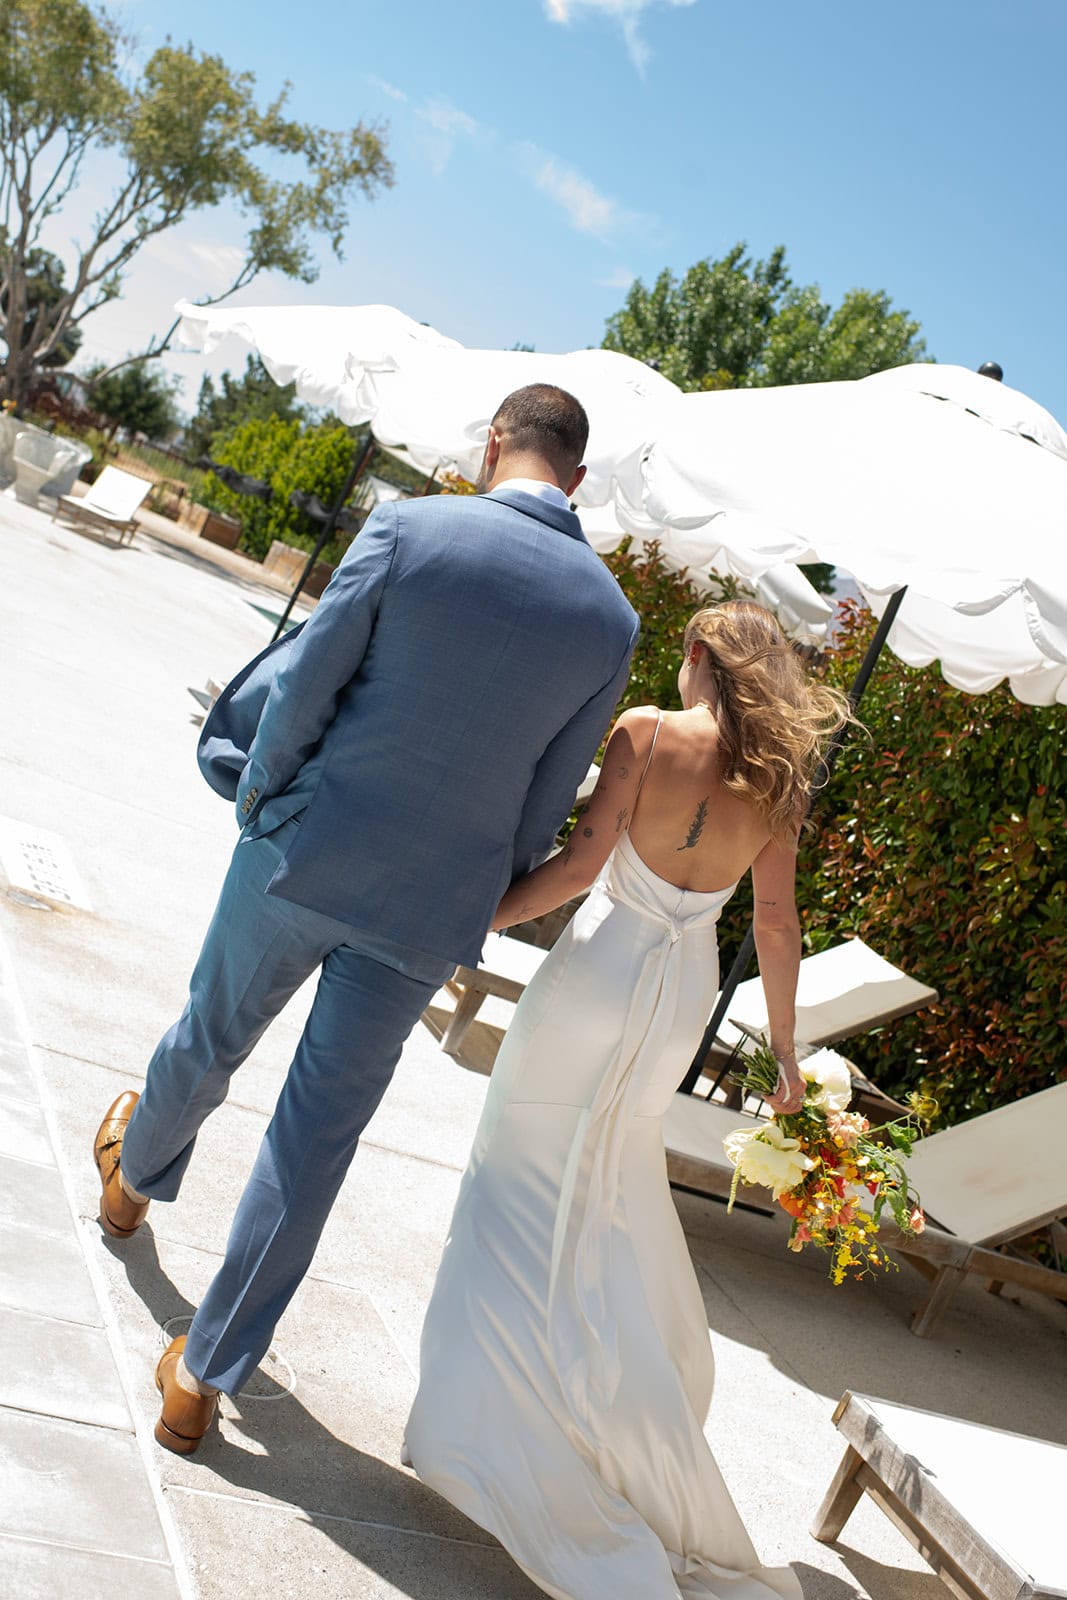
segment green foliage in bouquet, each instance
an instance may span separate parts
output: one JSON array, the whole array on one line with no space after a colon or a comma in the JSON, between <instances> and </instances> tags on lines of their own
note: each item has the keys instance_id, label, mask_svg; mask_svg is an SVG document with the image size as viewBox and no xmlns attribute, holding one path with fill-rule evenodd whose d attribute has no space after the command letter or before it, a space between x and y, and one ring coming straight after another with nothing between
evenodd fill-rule
<instances>
[{"instance_id":1,"label":"green foliage in bouquet","mask_svg":"<svg viewBox=\"0 0 1067 1600\"><path fill-rule=\"evenodd\" d=\"M904 1235L921 1233L926 1223L917 1196L910 1185L905 1164L920 1130L920 1103L914 1102L912 1114L872 1128L866 1118L848 1110L852 1085L846 1062L832 1051L822 1050L799 1067L808 1084L800 1109L734 1131L723 1142L735 1170L731 1186L730 1207L742 1182L769 1187L776 1202L791 1218L789 1248L799 1253L807 1244L830 1252L830 1276L837 1285L847 1276L860 1278L897 1266L878 1236L884 1209L889 1209L898 1230ZM778 1061L765 1045L756 1046L739 1078L746 1094L765 1101L774 1094L779 1074Z\"/></svg>"}]
</instances>

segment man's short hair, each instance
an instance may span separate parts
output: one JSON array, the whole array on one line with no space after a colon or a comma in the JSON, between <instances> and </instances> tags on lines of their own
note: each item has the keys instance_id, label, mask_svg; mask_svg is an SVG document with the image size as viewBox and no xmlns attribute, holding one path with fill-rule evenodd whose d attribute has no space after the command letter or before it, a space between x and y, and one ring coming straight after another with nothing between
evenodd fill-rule
<instances>
[{"instance_id":1,"label":"man's short hair","mask_svg":"<svg viewBox=\"0 0 1067 1600\"><path fill-rule=\"evenodd\" d=\"M570 479L581 462L588 442L589 424L585 409L572 394L554 385L535 383L512 392L502 401L491 423L506 439L509 450L536 452L551 461L562 480Z\"/></svg>"}]
</instances>

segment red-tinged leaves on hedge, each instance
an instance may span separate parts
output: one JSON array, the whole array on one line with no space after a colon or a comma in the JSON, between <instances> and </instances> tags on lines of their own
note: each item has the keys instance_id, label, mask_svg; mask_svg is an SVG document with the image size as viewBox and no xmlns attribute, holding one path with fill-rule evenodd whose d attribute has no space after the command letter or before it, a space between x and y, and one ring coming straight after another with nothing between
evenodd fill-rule
<instances>
[{"instance_id":1,"label":"red-tinged leaves on hedge","mask_svg":"<svg viewBox=\"0 0 1067 1600\"><path fill-rule=\"evenodd\" d=\"M801 849L797 891L807 950L815 951L857 934L887 958L940 991L938 1004L846 1045L847 1053L891 1094L919 1088L938 1099L943 1122L953 1122L1047 1086L1064 1074L1060 1037L1067 998L1067 831L1063 827L1067 766L1067 716L1063 708L1022 706L1005 686L971 697L946 685L937 667L910 669L885 650L859 709L871 739L851 738L816 811L816 832ZM864 652L873 624L861 607L843 605L838 643L825 668L828 681L847 688Z\"/></svg>"}]
</instances>

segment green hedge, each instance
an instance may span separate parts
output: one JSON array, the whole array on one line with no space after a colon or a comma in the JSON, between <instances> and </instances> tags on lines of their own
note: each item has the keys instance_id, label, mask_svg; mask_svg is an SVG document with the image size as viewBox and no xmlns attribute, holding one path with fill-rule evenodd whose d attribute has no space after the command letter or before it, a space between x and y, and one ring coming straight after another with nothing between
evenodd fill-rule
<instances>
[{"instance_id":1,"label":"green hedge","mask_svg":"<svg viewBox=\"0 0 1067 1600\"><path fill-rule=\"evenodd\" d=\"M619 706L619 712L632 706L653 704L666 709L680 707L676 680L682 661L682 639L686 623L696 610L736 596L742 591L732 579L715 576L700 584L666 567L659 543L651 540L640 554L633 553L629 538L617 550L603 558L641 620L641 633L632 661L629 683Z\"/></svg>"},{"instance_id":2,"label":"green hedge","mask_svg":"<svg viewBox=\"0 0 1067 1600\"><path fill-rule=\"evenodd\" d=\"M939 990L939 1003L848 1045L849 1054L890 1094L921 1088L939 1100L942 1122L954 1122L1050 1085L1064 1075L1063 1026L1067 964L1067 837L1063 825L1067 770L1067 714L1063 707L1036 708L1018 703L1005 685L977 697L950 688L936 664L921 670L907 668L885 649L858 710L870 736L852 735L814 816L817 831L802 849L798 890L806 947L815 951L855 934L888 959ZM846 606L842 633L826 668L827 679L844 688L851 681L873 628L868 612Z\"/></svg>"},{"instance_id":3,"label":"green hedge","mask_svg":"<svg viewBox=\"0 0 1067 1600\"><path fill-rule=\"evenodd\" d=\"M352 433L342 425L330 424L308 427L297 421L275 416L249 420L227 434L218 435L212 442L213 459L270 483L273 493L270 503L232 492L215 478L200 498L215 509L239 518L242 525L240 547L261 561L275 539L311 552L320 531L319 524L289 504L289 494L295 489L317 494L323 505L329 508L339 496L352 467L356 445ZM342 535L330 541L322 553L322 560L336 565L349 545L349 536Z\"/></svg>"}]
</instances>

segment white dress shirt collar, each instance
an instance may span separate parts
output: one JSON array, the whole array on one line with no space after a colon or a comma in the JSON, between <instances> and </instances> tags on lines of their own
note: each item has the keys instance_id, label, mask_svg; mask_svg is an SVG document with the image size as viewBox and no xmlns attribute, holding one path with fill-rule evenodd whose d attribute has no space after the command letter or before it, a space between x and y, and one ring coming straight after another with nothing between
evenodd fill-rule
<instances>
[{"instance_id":1,"label":"white dress shirt collar","mask_svg":"<svg viewBox=\"0 0 1067 1600\"><path fill-rule=\"evenodd\" d=\"M570 510L570 503L564 492L556 485L543 481L519 477L515 477L495 484L489 492L490 497L501 490L509 489L516 490L532 495L562 509Z\"/></svg>"}]
</instances>

